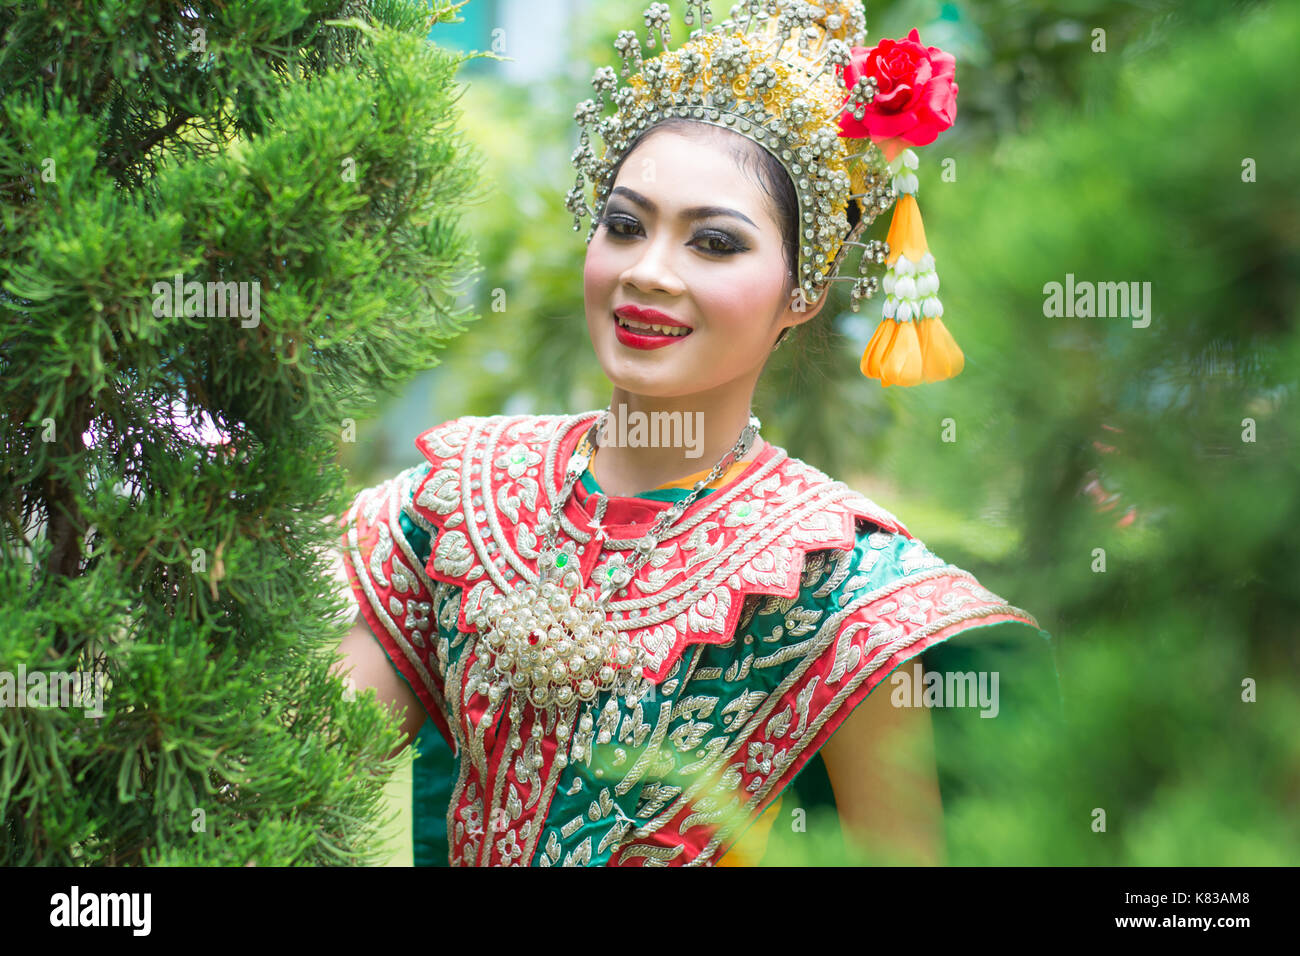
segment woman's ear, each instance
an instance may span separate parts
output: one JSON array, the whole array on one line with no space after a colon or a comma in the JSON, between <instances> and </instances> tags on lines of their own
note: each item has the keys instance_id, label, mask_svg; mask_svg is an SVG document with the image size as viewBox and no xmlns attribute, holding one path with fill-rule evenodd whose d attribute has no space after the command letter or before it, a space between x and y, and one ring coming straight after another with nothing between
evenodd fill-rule
<instances>
[{"instance_id":1,"label":"woman's ear","mask_svg":"<svg viewBox=\"0 0 1300 956\"><path fill-rule=\"evenodd\" d=\"M801 285L796 287L790 292L790 300L782 317L784 325L791 326L799 325L814 318L826 304L829 298L829 289L823 290L819 299L814 304L808 301Z\"/></svg>"}]
</instances>

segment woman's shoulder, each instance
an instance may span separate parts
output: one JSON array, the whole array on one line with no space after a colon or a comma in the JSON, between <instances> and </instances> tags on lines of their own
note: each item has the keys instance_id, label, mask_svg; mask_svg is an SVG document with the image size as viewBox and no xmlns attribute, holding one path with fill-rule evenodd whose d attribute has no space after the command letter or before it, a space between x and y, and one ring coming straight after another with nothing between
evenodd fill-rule
<instances>
[{"instance_id":1,"label":"woman's shoulder","mask_svg":"<svg viewBox=\"0 0 1300 956\"><path fill-rule=\"evenodd\" d=\"M894 514L865 496L852 492L837 502L855 514L852 542L805 552L796 595L750 595L737 632L774 651L784 647L787 659L839 658L842 664L854 657L863 663L885 651L881 663L893 657L896 664L962 632L997 624L1008 624L1020 639L1029 634L1050 639L1033 615L985 585L976 574L936 553Z\"/></svg>"},{"instance_id":2,"label":"woman's shoulder","mask_svg":"<svg viewBox=\"0 0 1300 956\"><path fill-rule=\"evenodd\" d=\"M827 598L841 606L869 584L883 586L914 578L921 579L937 576L937 572L957 574L974 581L973 574L937 555L895 511L813 465L774 445L775 454L781 459L781 474L807 488L835 489L830 495L838 506L854 515L854 530L850 541L806 555L802 595L808 597Z\"/></svg>"},{"instance_id":3,"label":"woman's shoulder","mask_svg":"<svg viewBox=\"0 0 1300 956\"><path fill-rule=\"evenodd\" d=\"M768 450L761 458L767 462L763 471L770 470L774 473L764 483L770 487L780 486L776 499L807 501L815 502L813 513L821 512L823 504L831 505L830 512L849 512L855 519L860 533L863 529L899 534L910 539L912 535L905 524L893 512L842 481L834 478L814 465L789 453L781 446L769 443ZM852 547L849 543L843 541L841 547Z\"/></svg>"},{"instance_id":4,"label":"woman's shoulder","mask_svg":"<svg viewBox=\"0 0 1300 956\"><path fill-rule=\"evenodd\" d=\"M1014 620L1039 630L1036 617L988 587L964 562L954 563L931 548L920 536L905 529L900 521L894 529L859 521L854 547L831 562L829 554L825 573L810 583L810 594L823 595L836 607L862 619L886 618L908 626L919 639L935 635L951 635L972 626Z\"/></svg>"}]
</instances>

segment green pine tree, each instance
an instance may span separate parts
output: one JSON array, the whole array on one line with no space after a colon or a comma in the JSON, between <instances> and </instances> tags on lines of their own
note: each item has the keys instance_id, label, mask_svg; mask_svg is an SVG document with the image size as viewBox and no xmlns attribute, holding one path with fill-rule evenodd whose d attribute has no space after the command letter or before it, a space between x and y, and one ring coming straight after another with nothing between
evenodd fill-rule
<instances>
[{"instance_id":1,"label":"green pine tree","mask_svg":"<svg viewBox=\"0 0 1300 956\"><path fill-rule=\"evenodd\" d=\"M433 358L469 315L456 288L476 264L460 215L475 195L478 161L459 133L455 75L464 58L428 43L429 28L458 9L412 2L117 0L86 4L0 2L0 510L0 831L0 864L367 863L398 728L368 694L355 697L328 671L347 624L327 554L345 498L337 456L359 417ZM18 674L94 674L103 707L18 705Z\"/></svg>"},{"instance_id":2,"label":"green pine tree","mask_svg":"<svg viewBox=\"0 0 1300 956\"><path fill-rule=\"evenodd\" d=\"M967 369L946 387L919 390L899 401L912 433L895 441L889 468L946 499L947 510L917 523L949 530L941 552L1037 615L1058 639L1068 732L1058 738L1027 732L994 748L949 746L949 775L995 782L948 817L954 863L1099 865L1286 865L1300 853L1295 635L1300 613L1300 561L1294 529L1300 514L1300 422L1295 413L1300 333L1295 277L1300 273L1300 207L1292 178L1300 163L1300 145L1279 118L1292 114L1300 88L1286 63L1300 38L1300 11L1292 4L1264 4L1220 11L1219 21L1171 25L1154 44L1112 44L1092 57L1079 81L1094 91L1084 112L1057 101L1036 109L1032 131L1003 141L998 151L958 158L956 181L942 182L936 170L921 192L936 197L926 221L947 255L938 258L954 335L967 351ZM1049 283L1065 284L1123 283L1130 300L1108 294L1063 316L1049 306Z\"/></svg>"}]
</instances>

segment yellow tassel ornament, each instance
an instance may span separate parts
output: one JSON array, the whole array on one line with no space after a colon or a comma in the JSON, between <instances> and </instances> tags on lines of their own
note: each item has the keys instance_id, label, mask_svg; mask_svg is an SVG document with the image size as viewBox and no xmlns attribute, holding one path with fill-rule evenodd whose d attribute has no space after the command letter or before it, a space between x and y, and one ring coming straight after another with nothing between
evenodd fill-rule
<instances>
[{"instance_id":1,"label":"yellow tassel ornament","mask_svg":"<svg viewBox=\"0 0 1300 956\"><path fill-rule=\"evenodd\" d=\"M916 155L909 149L902 151L890 167L895 172L894 187L899 192L886 241L889 247L886 275L882 284L887 294L881 322L864 351L860 365L863 375L881 380L882 385L910 386L953 378L964 368L964 355L940 319L944 311L938 296L939 280L928 245L916 196L916 176L907 171L917 168Z\"/></svg>"}]
</instances>

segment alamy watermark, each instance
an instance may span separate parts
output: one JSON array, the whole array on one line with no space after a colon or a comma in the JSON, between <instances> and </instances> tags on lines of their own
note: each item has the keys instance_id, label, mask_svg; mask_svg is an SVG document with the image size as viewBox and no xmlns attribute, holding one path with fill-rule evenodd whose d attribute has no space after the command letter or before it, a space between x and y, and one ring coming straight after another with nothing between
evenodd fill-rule
<instances>
[{"instance_id":1,"label":"alamy watermark","mask_svg":"<svg viewBox=\"0 0 1300 956\"><path fill-rule=\"evenodd\" d=\"M148 936L151 931L151 892L83 892L74 884L67 893L54 893L50 899L51 910L49 920L51 926L67 928L84 927L124 927L132 929L134 936Z\"/></svg>"},{"instance_id":2,"label":"alamy watermark","mask_svg":"<svg viewBox=\"0 0 1300 956\"><path fill-rule=\"evenodd\" d=\"M195 280L185 282L182 274L176 273L171 282L161 281L155 283L151 290L154 297L152 313L155 318L186 316L211 317L241 317L241 327L252 328L260 324L260 280L223 282L217 281L202 282Z\"/></svg>"},{"instance_id":3,"label":"alamy watermark","mask_svg":"<svg viewBox=\"0 0 1300 956\"><path fill-rule=\"evenodd\" d=\"M63 708L84 708L84 717L103 717L103 687L105 676L104 672L64 671L29 671L20 663L16 673L5 670L0 672L0 707Z\"/></svg>"},{"instance_id":4,"label":"alamy watermark","mask_svg":"<svg viewBox=\"0 0 1300 956\"><path fill-rule=\"evenodd\" d=\"M891 695L891 703L896 707L980 707L980 718L995 718L999 711L999 672L923 671L920 662L916 662L910 673L900 668L889 677L894 689Z\"/></svg>"},{"instance_id":5,"label":"alamy watermark","mask_svg":"<svg viewBox=\"0 0 1300 956\"><path fill-rule=\"evenodd\" d=\"M685 458L699 458L702 454L703 428L703 412L657 411L653 412L627 411L625 405L620 403L615 411L603 421L598 442L603 447L680 447L686 449Z\"/></svg>"},{"instance_id":6,"label":"alamy watermark","mask_svg":"<svg viewBox=\"0 0 1300 956\"><path fill-rule=\"evenodd\" d=\"M1074 273L1067 273L1064 284L1053 281L1043 285L1044 302L1043 315L1052 318L1112 318L1131 318L1133 328L1147 328L1151 320L1151 281L1107 282L1075 281Z\"/></svg>"}]
</instances>

